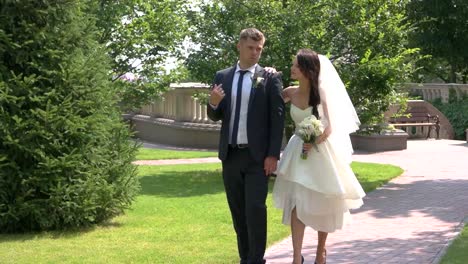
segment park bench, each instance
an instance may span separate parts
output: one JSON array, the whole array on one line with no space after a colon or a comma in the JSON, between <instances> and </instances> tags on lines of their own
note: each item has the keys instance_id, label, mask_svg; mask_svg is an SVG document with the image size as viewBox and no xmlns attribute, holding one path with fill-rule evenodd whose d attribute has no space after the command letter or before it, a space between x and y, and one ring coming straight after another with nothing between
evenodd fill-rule
<instances>
[{"instance_id":1,"label":"park bench","mask_svg":"<svg viewBox=\"0 0 468 264\"><path fill-rule=\"evenodd\" d=\"M433 115L429 114L425 108L412 108L402 116L394 117L390 118L389 123L393 125L393 126L397 128L418 127L428 127L428 131L426 139L430 137L432 130L436 130L437 139L439 139L440 126L439 115Z\"/></svg>"}]
</instances>

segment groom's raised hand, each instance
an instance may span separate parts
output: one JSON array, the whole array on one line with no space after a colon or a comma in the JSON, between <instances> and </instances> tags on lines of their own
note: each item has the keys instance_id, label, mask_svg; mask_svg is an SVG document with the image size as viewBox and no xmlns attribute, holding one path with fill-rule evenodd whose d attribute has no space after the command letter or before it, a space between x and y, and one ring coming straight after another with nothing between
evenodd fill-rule
<instances>
[{"instance_id":1,"label":"groom's raised hand","mask_svg":"<svg viewBox=\"0 0 468 264\"><path fill-rule=\"evenodd\" d=\"M222 84L217 85L215 84L210 92L210 96L209 101L210 105L211 105L216 108L221 101L222 101L225 96L224 90L222 88Z\"/></svg>"}]
</instances>

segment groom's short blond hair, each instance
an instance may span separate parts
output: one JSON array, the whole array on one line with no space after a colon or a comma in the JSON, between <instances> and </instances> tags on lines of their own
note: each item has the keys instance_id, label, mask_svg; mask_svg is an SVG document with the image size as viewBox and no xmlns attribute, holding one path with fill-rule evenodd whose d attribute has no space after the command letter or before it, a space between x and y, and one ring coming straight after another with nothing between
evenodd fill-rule
<instances>
[{"instance_id":1,"label":"groom's short blond hair","mask_svg":"<svg viewBox=\"0 0 468 264\"><path fill-rule=\"evenodd\" d=\"M251 39L255 41L261 41L265 42L265 38L262 32L255 28L245 28L247 29L243 29L240 33L240 37L239 40L246 40L250 38Z\"/></svg>"}]
</instances>

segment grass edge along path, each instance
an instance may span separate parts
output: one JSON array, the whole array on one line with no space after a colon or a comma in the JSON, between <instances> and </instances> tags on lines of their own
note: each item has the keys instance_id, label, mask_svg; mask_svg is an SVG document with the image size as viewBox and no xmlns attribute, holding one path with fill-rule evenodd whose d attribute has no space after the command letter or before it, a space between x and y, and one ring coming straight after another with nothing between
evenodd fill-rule
<instances>
[{"instance_id":1,"label":"grass edge along path","mask_svg":"<svg viewBox=\"0 0 468 264\"><path fill-rule=\"evenodd\" d=\"M465 221L465 225L461 232L452 242L445 253L440 262L440 264L466 264L468 260L468 221Z\"/></svg>"}]
</instances>

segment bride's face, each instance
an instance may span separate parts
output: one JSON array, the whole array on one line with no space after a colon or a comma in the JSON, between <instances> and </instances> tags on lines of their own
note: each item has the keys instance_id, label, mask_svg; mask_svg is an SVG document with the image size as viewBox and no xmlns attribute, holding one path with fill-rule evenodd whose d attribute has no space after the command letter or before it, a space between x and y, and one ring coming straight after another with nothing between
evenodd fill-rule
<instances>
[{"instance_id":1,"label":"bride's face","mask_svg":"<svg viewBox=\"0 0 468 264\"><path fill-rule=\"evenodd\" d=\"M296 80L300 80L305 78L305 77L301 71L298 65L296 57L293 61L291 68L291 79Z\"/></svg>"}]
</instances>

